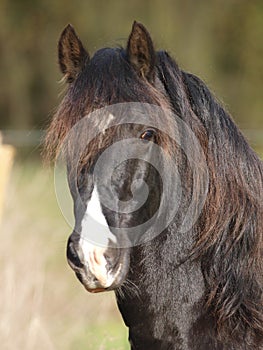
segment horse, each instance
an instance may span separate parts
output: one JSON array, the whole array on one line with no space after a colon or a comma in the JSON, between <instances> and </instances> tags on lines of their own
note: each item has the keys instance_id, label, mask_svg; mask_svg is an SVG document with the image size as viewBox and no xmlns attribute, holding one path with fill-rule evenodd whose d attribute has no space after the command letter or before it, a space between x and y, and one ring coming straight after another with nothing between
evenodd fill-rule
<instances>
[{"instance_id":1,"label":"horse","mask_svg":"<svg viewBox=\"0 0 263 350\"><path fill-rule=\"evenodd\" d=\"M59 65L67 86L65 95L50 124L45 141L46 158L55 160L63 148L67 165L68 181L74 204L75 227L67 242L67 260L79 280L89 292L115 291L118 308L128 329L131 350L255 350L263 349L263 273L262 269L263 215L263 170L262 163L228 113L200 78L182 70L166 51L156 51L150 34L142 24L134 22L125 48L121 47L100 49L91 57L70 24L63 30L58 43ZM86 217L95 209L95 220L103 222L99 227ZM95 167L102 156L99 169ZM115 152L114 145L122 145ZM68 137L73 129L74 136Z\"/></svg>"}]
</instances>

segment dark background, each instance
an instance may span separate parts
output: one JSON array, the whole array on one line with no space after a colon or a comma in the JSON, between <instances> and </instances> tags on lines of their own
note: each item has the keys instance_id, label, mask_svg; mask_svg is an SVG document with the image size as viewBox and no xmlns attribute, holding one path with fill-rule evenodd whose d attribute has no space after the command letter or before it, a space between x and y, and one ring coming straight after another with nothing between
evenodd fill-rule
<instances>
[{"instance_id":1,"label":"dark background","mask_svg":"<svg viewBox=\"0 0 263 350\"><path fill-rule=\"evenodd\" d=\"M1 78L0 91L0 129L43 129L59 100L58 96L62 88L58 83L61 77L58 69L56 46L60 34L66 23L72 23L88 50L92 53L99 48L105 46L124 45L134 19L143 22L153 36L157 48L167 49L178 61L181 67L200 76L224 103L242 129L261 129L263 124L262 113L263 106L262 89L263 67L263 2L259 0L204 0L200 1L188 0L134 0L129 2L123 1L89 1L18 0L0 0L0 74Z\"/></svg>"}]
</instances>

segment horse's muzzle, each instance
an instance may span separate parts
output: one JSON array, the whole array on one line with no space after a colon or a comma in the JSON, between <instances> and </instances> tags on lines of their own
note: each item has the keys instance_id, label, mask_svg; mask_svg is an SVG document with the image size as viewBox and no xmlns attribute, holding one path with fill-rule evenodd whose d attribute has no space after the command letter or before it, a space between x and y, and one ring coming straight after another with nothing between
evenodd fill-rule
<instances>
[{"instance_id":1,"label":"horse's muzzle","mask_svg":"<svg viewBox=\"0 0 263 350\"><path fill-rule=\"evenodd\" d=\"M129 254L128 250L123 248L103 247L96 246L85 240L74 232L73 232L68 240L67 249L67 259L70 266L75 272L77 277L84 286L89 292L99 292L114 289L121 285L125 278L129 267Z\"/></svg>"}]
</instances>

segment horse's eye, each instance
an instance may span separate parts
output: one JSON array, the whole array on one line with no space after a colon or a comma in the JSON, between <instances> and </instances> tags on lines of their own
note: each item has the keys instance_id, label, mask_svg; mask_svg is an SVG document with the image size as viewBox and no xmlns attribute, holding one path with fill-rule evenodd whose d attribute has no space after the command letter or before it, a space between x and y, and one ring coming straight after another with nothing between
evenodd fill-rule
<instances>
[{"instance_id":1,"label":"horse's eye","mask_svg":"<svg viewBox=\"0 0 263 350\"><path fill-rule=\"evenodd\" d=\"M151 129L149 129L145 131L141 134L140 138L143 140L148 141L149 141L153 140L155 133L155 131Z\"/></svg>"}]
</instances>

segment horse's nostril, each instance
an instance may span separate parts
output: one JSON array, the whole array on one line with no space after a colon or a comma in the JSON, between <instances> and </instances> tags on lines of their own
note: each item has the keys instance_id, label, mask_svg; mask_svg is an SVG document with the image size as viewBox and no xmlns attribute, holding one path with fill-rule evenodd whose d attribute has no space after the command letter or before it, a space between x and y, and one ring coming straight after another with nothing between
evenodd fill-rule
<instances>
[{"instance_id":1,"label":"horse's nostril","mask_svg":"<svg viewBox=\"0 0 263 350\"><path fill-rule=\"evenodd\" d=\"M116 266L117 261L118 263L118 257L117 250L113 248L108 248L104 254L104 256L107 262L107 269L110 270L114 269Z\"/></svg>"},{"instance_id":2,"label":"horse's nostril","mask_svg":"<svg viewBox=\"0 0 263 350\"><path fill-rule=\"evenodd\" d=\"M75 272L76 275L80 282L83 283L83 278L80 272Z\"/></svg>"},{"instance_id":3,"label":"horse's nostril","mask_svg":"<svg viewBox=\"0 0 263 350\"><path fill-rule=\"evenodd\" d=\"M81 262L78 255L73 242L69 240L67 248L67 259L74 265L79 268L83 268L84 265Z\"/></svg>"}]
</instances>

